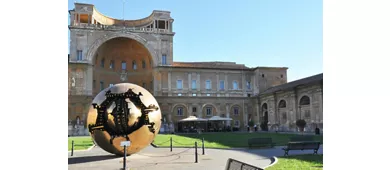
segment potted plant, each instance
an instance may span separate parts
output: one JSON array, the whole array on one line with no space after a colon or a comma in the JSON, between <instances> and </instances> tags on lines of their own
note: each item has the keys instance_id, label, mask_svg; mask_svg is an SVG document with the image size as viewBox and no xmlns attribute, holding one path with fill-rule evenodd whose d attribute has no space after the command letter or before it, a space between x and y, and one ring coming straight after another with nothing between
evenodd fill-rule
<instances>
[{"instance_id":1,"label":"potted plant","mask_svg":"<svg viewBox=\"0 0 390 170\"><path fill-rule=\"evenodd\" d=\"M306 121L302 119L300 119L296 121L296 124L299 129L299 131L303 132L304 128L306 125Z\"/></svg>"},{"instance_id":2,"label":"potted plant","mask_svg":"<svg viewBox=\"0 0 390 170\"><path fill-rule=\"evenodd\" d=\"M248 123L249 128L252 129L254 126L254 121L252 120L251 119ZM251 131L252 131L252 130L251 129Z\"/></svg>"}]
</instances>

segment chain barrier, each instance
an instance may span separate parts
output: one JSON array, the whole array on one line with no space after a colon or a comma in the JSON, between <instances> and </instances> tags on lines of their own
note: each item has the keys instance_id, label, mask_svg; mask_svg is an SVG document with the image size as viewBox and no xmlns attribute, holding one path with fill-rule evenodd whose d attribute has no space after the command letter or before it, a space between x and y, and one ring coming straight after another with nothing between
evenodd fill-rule
<instances>
[{"instance_id":1,"label":"chain barrier","mask_svg":"<svg viewBox=\"0 0 390 170\"><path fill-rule=\"evenodd\" d=\"M187 148L186 150L176 153L168 155L155 156L147 155L139 153L135 153L138 155L152 157L168 157L178 155L187 151L191 149L194 149L192 148Z\"/></svg>"},{"instance_id":2,"label":"chain barrier","mask_svg":"<svg viewBox=\"0 0 390 170\"><path fill-rule=\"evenodd\" d=\"M158 143L152 143L156 145L161 145L166 143L170 141L171 140L167 140L167 141L157 144Z\"/></svg>"}]
</instances>

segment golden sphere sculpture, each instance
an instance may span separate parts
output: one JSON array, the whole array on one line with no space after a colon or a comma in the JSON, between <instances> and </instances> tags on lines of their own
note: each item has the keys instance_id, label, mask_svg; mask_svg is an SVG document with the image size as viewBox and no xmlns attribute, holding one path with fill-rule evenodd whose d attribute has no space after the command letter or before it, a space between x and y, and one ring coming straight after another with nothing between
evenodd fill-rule
<instances>
[{"instance_id":1,"label":"golden sphere sculpture","mask_svg":"<svg viewBox=\"0 0 390 170\"><path fill-rule=\"evenodd\" d=\"M130 146L126 147L126 154L127 156L135 153L150 145L160 130L161 122L161 111L157 102L153 95L143 88L137 85L129 83L121 83L107 88L100 92L93 100L88 113L87 120L88 130L96 145L108 152L120 156L124 156L124 147L120 145L122 141L130 141Z\"/></svg>"}]
</instances>

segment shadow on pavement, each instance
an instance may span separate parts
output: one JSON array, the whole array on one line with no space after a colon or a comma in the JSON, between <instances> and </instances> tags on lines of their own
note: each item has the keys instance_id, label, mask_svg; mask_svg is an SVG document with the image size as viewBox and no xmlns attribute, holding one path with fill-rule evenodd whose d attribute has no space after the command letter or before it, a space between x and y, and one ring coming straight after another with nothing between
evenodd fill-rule
<instances>
[{"instance_id":1,"label":"shadow on pavement","mask_svg":"<svg viewBox=\"0 0 390 170\"><path fill-rule=\"evenodd\" d=\"M118 156L114 155L99 155L97 156L90 156L80 157L76 157L68 158L68 164L75 164L91 162L101 161L106 160L119 158Z\"/></svg>"}]
</instances>

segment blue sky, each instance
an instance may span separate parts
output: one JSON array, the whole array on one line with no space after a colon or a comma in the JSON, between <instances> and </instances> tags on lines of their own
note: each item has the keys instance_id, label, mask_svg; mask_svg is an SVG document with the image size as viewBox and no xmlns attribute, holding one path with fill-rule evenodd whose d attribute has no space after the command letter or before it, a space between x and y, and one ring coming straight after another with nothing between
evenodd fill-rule
<instances>
[{"instance_id":1,"label":"blue sky","mask_svg":"<svg viewBox=\"0 0 390 170\"><path fill-rule=\"evenodd\" d=\"M126 0L124 15L125 19L139 19L150 15L153 10L166 10L171 11L171 16L174 20L173 29L176 33L174 37L173 56L175 61L230 61L246 65L250 67L263 66L288 67L288 82L323 72L322 23L322 0L316 0L203 0L134 0ZM94 4L98 11L108 16L119 19L123 18L123 0L85 0L76 2ZM68 0L68 9L74 9L74 0Z\"/></svg>"}]
</instances>

